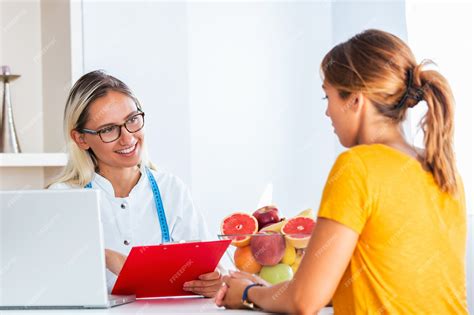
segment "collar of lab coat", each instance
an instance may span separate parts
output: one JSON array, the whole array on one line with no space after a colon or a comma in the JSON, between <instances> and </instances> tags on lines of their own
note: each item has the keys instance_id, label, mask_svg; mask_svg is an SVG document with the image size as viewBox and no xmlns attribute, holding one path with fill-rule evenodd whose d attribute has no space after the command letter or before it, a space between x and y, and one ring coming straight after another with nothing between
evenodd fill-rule
<instances>
[{"instance_id":1,"label":"collar of lab coat","mask_svg":"<svg viewBox=\"0 0 474 315\"><path fill-rule=\"evenodd\" d=\"M113 197L115 197L115 195L113 187L110 181L101 175L95 172L93 180L93 185L97 185L101 187L105 193ZM121 197L117 197L115 198L123 199L127 199L134 194L134 191L138 190L141 186L146 185L148 181L145 170L145 166L141 164L140 168L140 171L141 175L138 182L137 183L132 189L129 194L129 196L120 198Z\"/></svg>"}]
</instances>

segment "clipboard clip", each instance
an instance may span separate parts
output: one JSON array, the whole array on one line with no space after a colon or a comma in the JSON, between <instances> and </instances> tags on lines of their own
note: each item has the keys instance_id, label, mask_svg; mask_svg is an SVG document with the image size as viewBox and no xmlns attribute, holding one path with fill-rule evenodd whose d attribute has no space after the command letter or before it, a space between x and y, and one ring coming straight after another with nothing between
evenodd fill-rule
<instances>
[{"instance_id":1,"label":"clipboard clip","mask_svg":"<svg viewBox=\"0 0 474 315\"><path fill-rule=\"evenodd\" d=\"M198 242L202 242L202 240L179 240L181 241L176 241L164 243L159 244L161 245L165 245L176 244L191 243Z\"/></svg>"}]
</instances>

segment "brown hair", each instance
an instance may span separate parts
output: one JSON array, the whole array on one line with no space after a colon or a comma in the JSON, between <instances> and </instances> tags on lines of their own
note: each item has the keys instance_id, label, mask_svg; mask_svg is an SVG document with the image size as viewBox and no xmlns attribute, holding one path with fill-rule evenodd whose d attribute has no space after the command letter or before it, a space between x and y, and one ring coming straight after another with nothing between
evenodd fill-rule
<instances>
[{"instance_id":1,"label":"brown hair","mask_svg":"<svg viewBox=\"0 0 474 315\"><path fill-rule=\"evenodd\" d=\"M426 59L418 65L414 56L409 47L399 38L387 32L371 29L363 32L336 46L326 54L321 65L322 75L327 82L337 89L341 98L346 99L354 93L363 93L375 106L380 113L398 123L402 122L406 116L407 109L416 105L421 99L427 103L428 111L421 121L420 125L424 133L425 154L422 158L425 165L431 172L442 191L453 193L457 190L455 161L453 147L453 125L454 99L448 82L440 73L434 70L423 70L424 66L433 62Z\"/></svg>"}]
</instances>

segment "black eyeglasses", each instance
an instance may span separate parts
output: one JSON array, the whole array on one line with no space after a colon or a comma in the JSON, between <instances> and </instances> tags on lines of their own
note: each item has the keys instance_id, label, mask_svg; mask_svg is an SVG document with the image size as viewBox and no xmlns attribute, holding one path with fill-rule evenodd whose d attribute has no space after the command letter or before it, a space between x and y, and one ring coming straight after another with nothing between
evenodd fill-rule
<instances>
[{"instance_id":1,"label":"black eyeglasses","mask_svg":"<svg viewBox=\"0 0 474 315\"><path fill-rule=\"evenodd\" d=\"M109 143L115 141L120 138L121 134L122 127L124 127L129 133L133 133L137 132L143 128L144 124L144 118L145 112L140 112L128 118L122 125L113 125L105 127L99 130L81 129L80 132L94 135L98 135L104 143Z\"/></svg>"}]
</instances>

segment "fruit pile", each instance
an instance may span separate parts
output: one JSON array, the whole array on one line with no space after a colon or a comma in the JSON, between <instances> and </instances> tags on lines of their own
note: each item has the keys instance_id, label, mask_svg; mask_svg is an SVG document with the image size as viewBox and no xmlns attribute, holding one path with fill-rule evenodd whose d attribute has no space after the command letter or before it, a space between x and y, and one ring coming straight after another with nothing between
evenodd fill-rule
<instances>
[{"instance_id":1,"label":"fruit pile","mask_svg":"<svg viewBox=\"0 0 474 315\"><path fill-rule=\"evenodd\" d=\"M269 283L274 284L292 279L294 273L296 273L315 224L315 219L312 209L306 209L291 219L280 218L278 209L274 206L267 206L257 210L251 215L240 212L234 213L226 217L221 224L221 237L231 239L236 249L234 253L234 264L239 270L258 275Z\"/></svg>"}]
</instances>

